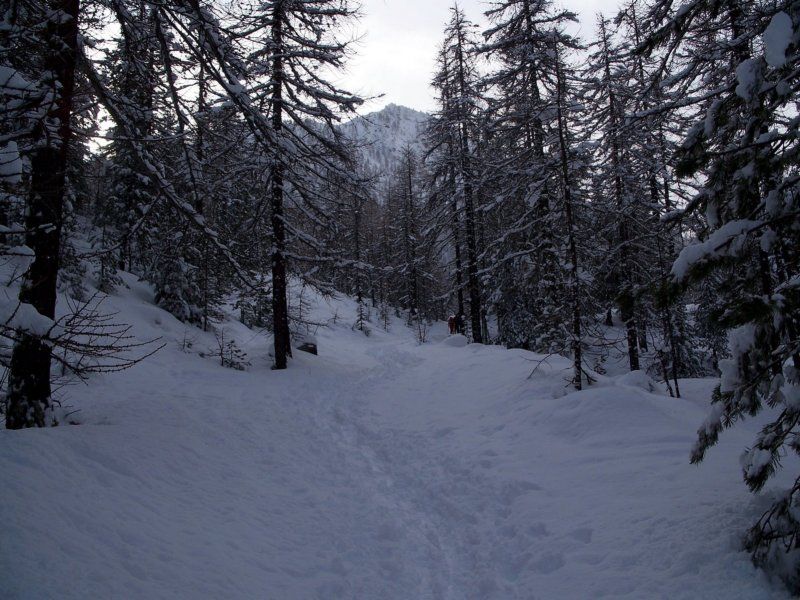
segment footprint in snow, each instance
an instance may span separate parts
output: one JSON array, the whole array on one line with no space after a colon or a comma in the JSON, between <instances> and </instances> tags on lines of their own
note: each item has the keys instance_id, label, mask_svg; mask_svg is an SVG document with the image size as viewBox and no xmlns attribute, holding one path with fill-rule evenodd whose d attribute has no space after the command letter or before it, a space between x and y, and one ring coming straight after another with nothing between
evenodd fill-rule
<instances>
[{"instance_id":1,"label":"footprint in snow","mask_svg":"<svg viewBox=\"0 0 800 600\"><path fill-rule=\"evenodd\" d=\"M542 574L548 574L556 571L562 568L566 564L563 555L559 553L548 553L543 555L538 559L530 564L530 569Z\"/></svg>"},{"instance_id":2,"label":"footprint in snow","mask_svg":"<svg viewBox=\"0 0 800 600\"><path fill-rule=\"evenodd\" d=\"M542 487L534 483L526 481L516 481L505 484L502 493L502 500L505 505L510 505L517 499L532 491L541 491Z\"/></svg>"},{"instance_id":3,"label":"footprint in snow","mask_svg":"<svg viewBox=\"0 0 800 600\"><path fill-rule=\"evenodd\" d=\"M569 534L572 538L583 543L587 544L592 541L593 531L591 528L578 528Z\"/></svg>"}]
</instances>

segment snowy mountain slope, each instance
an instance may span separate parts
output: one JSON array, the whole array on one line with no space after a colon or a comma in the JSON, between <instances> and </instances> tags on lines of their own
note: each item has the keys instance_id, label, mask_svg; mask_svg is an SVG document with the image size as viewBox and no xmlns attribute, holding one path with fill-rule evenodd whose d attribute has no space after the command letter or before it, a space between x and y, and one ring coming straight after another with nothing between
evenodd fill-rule
<instances>
[{"instance_id":1,"label":"snowy mountain slope","mask_svg":"<svg viewBox=\"0 0 800 600\"><path fill-rule=\"evenodd\" d=\"M131 370L65 390L64 403L81 407L80 426L0 432L0 598L91 598L326 598L497 598L786 598L737 550L736 539L757 509L740 480L737 457L759 424L751 421L728 433L699 468L686 464L694 430L704 417L710 381L685 381L689 399L678 400L647 392L644 377L602 378L596 387L576 394L568 389L569 361L522 351L466 344L445 336L443 324L434 325L430 343L420 346L399 320L387 334L375 325L369 338L351 329L356 305L349 299L326 301L312 295L311 319L330 324L316 332L321 354L316 357L297 351L288 371L269 371L268 336L245 328L230 315L221 326L247 351L253 367L244 372L226 369L197 353L216 345L213 336L184 325L154 306L148 287L126 275L129 287L108 300L141 339L162 336L167 345L157 356Z\"/></svg>"},{"instance_id":2,"label":"snowy mountain slope","mask_svg":"<svg viewBox=\"0 0 800 600\"><path fill-rule=\"evenodd\" d=\"M391 172L399 156L401 149L409 143L418 154L422 150L421 137L422 132L429 115L400 105L390 104L381 110L354 119L342 125L342 129L347 135L363 144L361 155L365 166L372 172L377 173L382 179Z\"/></svg>"}]
</instances>

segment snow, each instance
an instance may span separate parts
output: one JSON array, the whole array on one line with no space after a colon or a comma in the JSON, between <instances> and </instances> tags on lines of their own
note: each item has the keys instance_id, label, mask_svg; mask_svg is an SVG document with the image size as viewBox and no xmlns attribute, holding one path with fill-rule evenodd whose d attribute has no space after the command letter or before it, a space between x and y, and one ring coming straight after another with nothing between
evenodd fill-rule
<instances>
[{"instance_id":1,"label":"snow","mask_svg":"<svg viewBox=\"0 0 800 600\"><path fill-rule=\"evenodd\" d=\"M713 101L707 111L704 123L703 133L706 138L709 138L713 136L715 132L720 109L723 105L722 99L718 99Z\"/></svg>"},{"instance_id":2,"label":"snow","mask_svg":"<svg viewBox=\"0 0 800 600\"><path fill-rule=\"evenodd\" d=\"M763 35L763 40L765 52L765 58L768 65L774 68L778 68L784 66L786 62L786 50L792 42L793 34L793 26L791 17L786 13L782 11L775 14L771 20Z\"/></svg>"},{"instance_id":3,"label":"snow","mask_svg":"<svg viewBox=\"0 0 800 600\"><path fill-rule=\"evenodd\" d=\"M679 280L686 278L690 269L700 262L724 255L736 255L741 249L745 241L746 235L755 230L762 224L758 221L746 220L729 221L710 235L706 240L689 245L683 248L673 264L671 271L673 275Z\"/></svg>"},{"instance_id":4,"label":"snow","mask_svg":"<svg viewBox=\"0 0 800 600\"><path fill-rule=\"evenodd\" d=\"M54 321L41 314L30 304L8 299L4 293L0 295L0 323L10 328L40 336L45 336L49 333L57 334Z\"/></svg>"},{"instance_id":5,"label":"snow","mask_svg":"<svg viewBox=\"0 0 800 600\"><path fill-rule=\"evenodd\" d=\"M755 477L758 473L762 471L765 466L769 465L772 461L772 453L763 449L755 448L749 450L742 455L741 462L742 467L747 477Z\"/></svg>"},{"instance_id":6,"label":"snow","mask_svg":"<svg viewBox=\"0 0 800 600\"><path fill-rule=\"evenodd\" d=\"M738 362L739 358L748 353L754 344L757 332L755 326L751 324L747 324L731 330L728 334L728 340L731 358L722 359L718 362L721 373L720 382L720 391L724 393L736 391L741 384L740 377L741 375Z\"/></svg>"},{"instance_id":7,"label":"snow","mask_svg":"<svg viewBox=\"0 0 800 600\"><path fill-rule=\"evenodd\" d=\"M765 208L769 217L775 217L779 216L783 206L783 200L782 196L778 190L771 190L767 195L765 199Z\"/></svg>"},{"instance_id":8,"label":"snow","mask_svg":"<svg viewBox=\"0 0 800 600\"><path fill-rule=\"evenodd\" d=\"M0 180L8 184L16 184L21 181L22 173L22 162L19 152L17 143L13 141L9 141L0 148Z\"/></svg>"},{"instance_id":9,"label":"snow","mask_svg":"<svg viewBox=\"0 0 800 600\"><path fill-rule=\"evenodd\" d=\"M17 70L5 65L0 65L0 93L10 96L17 96L21 92L33 90L33 86L23 78L21 74Z\"/></svg>"},{"instance_id":10,"label":"snow","mask_svg":"<svg viewBox=\"0 0 800 600\"><path fill-rule=\"evenodd\" d=\"M53 320L41 314L31 304L19 302L19 289L18 280L12 285L0 286L0 324L9 328L30 333L41 336L58 335L61 329ZM7 250L8 257L0 266L0 276L5 280L9 280L20 273L25 272L35 257L34 253L28 246L17 246Z\"/></svg>"},{"instance_id":11,"label":"snow","mask_svg":"<svg viewBox=\"0 0 800 600\"><path fill-rule=\"evenodd\" d=\"M454 335L451 335L442 340L440 344L451 347L460 348L467 346L469 342L465 336L458 334Z\"/></svg>"},{"instance_id":12,"label":"snow","mask_svg":"<svg viewBox=\"0 0 800 600\"><path fill-rule=\"evenodd\" d=\"M735 70L738 83L735 89L735 94L747 102L751 102L758 90L759 76L760 78L759 68L759 61L756 59L748 59L739 64Z\"/></svg>"},{"instance_id":13,"label":"snow","mask_svg":"<svg viewBox=\"0 0 800 600\"><path fill-rule=\"evenodd\" d=\"M635 387L652 393L658 390L663 390L664 386L657 383L642 370L636 370L624 374L616 378L617 385L623 385Z\"/></svg>"},{"instance_id":14,"label":"snow","mask_svg":"<svg viewBox=\"0 0 800 600\"><path fill-rule=\"evenodd\" d=\"M742 483L738 457L759 427L756 419L728 432L698 468L687 464L695 429L705 415L714 380L681 380L684 400L652 392L644 374L604 379L583 392L571 392L569 360L490 346L456 343L442 322L432 325L429 344L420 344L398 318L386 333L375 323L370 337L351 329L357 306L352 300L311 298L310 321L331 323L315 332L320 356L297 352L287 371L269 371L267 336L244 327L229 315L221 325L248 354L252 366L245 372L223 368L200 352L215 345L214 336L182 324L152 304L152 290L123 273L128 287L106 301L142 340L160 336L168 347L136 368L62 391L62 404L78 408L80 425L41 430L1 431L0 440L0 598L281 598L455 598L787 598L738 550L738 536L754 518L754 501Z\"/></svg>"}]
</instances>

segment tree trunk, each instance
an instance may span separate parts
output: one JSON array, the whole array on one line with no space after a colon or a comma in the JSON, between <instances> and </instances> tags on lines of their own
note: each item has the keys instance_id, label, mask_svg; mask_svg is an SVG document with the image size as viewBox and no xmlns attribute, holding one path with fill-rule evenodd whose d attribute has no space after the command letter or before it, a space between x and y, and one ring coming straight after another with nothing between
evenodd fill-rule
<instances>
[{"instance_id":1,"label":"tree trunk","mask_svg":"<svg viewBox=\"0 0 800 600\"><path fill-rule=\"evenodd\" d=\"M477 273L477 237L475 221L471 167L469 163L470 144L469 139L469 125L466 112L460 114L460 164L464 199L465 219L465 233L467 249L467 275L470 303L470 316L473 342L482 344L481 307L480 286ZM466 87L466 78L463 53L463 39L459 28L458 46L457 50L459 91L462 105L467 92Z\"/></svg>"},{"instance_id":2,"label":"tree trunk","mask_svg":"<svg viewBox=\"0 0 800 600\"><path fill-rule=\"evenodd\" d=\"M271 169L271 220L273 239L271 258L272 280L272 296L275 369L285 369L287 365L287 357L291 355L291 347L288 320L287 283L285 251L286 239L283 199L284 171L283 157L279 155L274 157ZM271 100L272 126L278 140L281 136L282 128L283 60L282 50L283 42L283 23L284 17L281 3L277 3L273 9L272 38L274 56L273 63L273 87Z\"/></svg>"},{"instance_id":3,"label":"tree trunk","mask_svg":"<svg viewBox=\"0 0 800 600\"><path fill-rule=\"evenodd\" d=\"M569 296L572 324L572 349L574 369L574 377L573 382L577 390L582 390L582 325L580 279L578 264L577 242L575 232L575 218L572 208L571 178L570 174L567 124L563 109L565 90L565 84L558 54L557 41L555 47L557 103L556 103L562 186L562 197L564 205L565 224L567 231L567 248L570 261L570 273Z\"/></svg>"},{"instance_id":4,"label":"tree trunk","mask_svg":"<svg viewBox=\"0 0 800 600\"><path fill-rule=\"evenodd\" d=\"M207 196L205 165L205 140L204 129L208 122L205 113L207 109L206 94L207 81L205 75L205 66L202 60L199 67L198 85L198 102L197 135L195 150L195 154L197 161L197 180L200 185L200 193L195 195L195 210L198 215L204 216ZM211 257L209 253L209 246L207 236L202 236L200 255L202 264L200 285L201 289L202 317L202 327L205 332L209 330L210 302Z\"/></svg>"},{"instance_id":5,"label":"tree trunk","mask_svg":"<svg viewBox=\"0 0 800 600\"><path fill-rule=\"evenodd\" d=\"M408 275L406 279L407 288L406 292L409 314L409 325L414 316L418 315L419 309L419 294L416 249L416 217L414 209L413 168L413 159L410 149L406 149L405 159L405 185L403 219L403 228L405 261L408 269Z\"/></svg>"},{"instance_id":6,"label":"tree trunk","mask_svg":"<svg viewBox=\"0 0 800 600\"><path fill-rule=\"evenodd\" d=\"M51 319L55 317L56 295L63 207L65 191L67 156L71 133L71 124L77 44L79 0L53 0L48 4L52 15L45 29L49 49L55 49L45 59L45 69L53 73L56 90L56 102L47 115L47 121L58 125L57 135L48 138L41 130L40 146L31 153L31 184L26 222L26 243L35 253L35 258L24 280L19 297L20 302L30 304L41 314ZM9 372L6 428L45 427L45 412L50 404L50 348L34 335L22 333L13 348Z\"/></svg>"},{"instance_id":7,"label":"tree trunk","mask_svg":"<svg viewBox=\"0 0 800 600\"><path fill-rule=\"evenodd\" d=\"M638 341L639 349L643 352L649 352L649 344L647 338L647 324L645 320L643 315L640 314L639 318L638 318L636 327L639 337Z\"/></svg>"},{"instance_id":8,"label":"tree trunk","mask_svg":"<svg viewBox=\"0 0 800 600\"><path fill-rule=\"evenodd\" d=\"M620 298L618 302L620 306L620 316L626 327L626 332L630 370L635 371L640 369L639 355L638 350L638 335L635 318L634 319L633 301L629 293L625 292Z\"/></svg>"},{"instance_id":9,"label":"tree trunk","mask_svg":"<svg viewBox=\"0 0 800 600\"><path fill-rule=\"evenodd\" d=\"M455 257L455 269L457 304L457 314L464 314L464 295L461 238L460 218L457 195L457 181L455 164L450 163L447 168L447 173L450 189L452 195L450 203L450 215ZM454 139L453 127L448 127L447 150L449 158L455 156L456 145ZM447 113L451 108L451 99L448 85L446 83L443 89L443 100ZM445 60L445 80L449 79L449 69Z\"/></svg>"},{"instance_id":10,"label":"tree trunk","mask_svg":"<svg viewBox=\"0 0 800 600\"><path fill-rule=\"evenodd\" d=\"M355 199L356 207L354 213L354 256L356 264L356 291L357 301L360 307L363 300L363 293L361 277L361 246L360 242L361 230L361 209L359 204L360 202L356 197Z\"/></svg>"},{"instance_id":11,"label":"tree trunk","mask_svg":"<svg viewBox=\"0 0 800 600\"><path fill-rule=\"evenodd\" d=\"M458 207L456 191L457 189L455 169L450 167L449 172L451 187L453 196L450 203L451 221L455 257L457 304L457 314L464 314L463 272L463 268L461 244L461 236L460 217ZM449 142L450 150L449 150L451 157L453 153L452 142Z\"/></svg>"}]
</instances>

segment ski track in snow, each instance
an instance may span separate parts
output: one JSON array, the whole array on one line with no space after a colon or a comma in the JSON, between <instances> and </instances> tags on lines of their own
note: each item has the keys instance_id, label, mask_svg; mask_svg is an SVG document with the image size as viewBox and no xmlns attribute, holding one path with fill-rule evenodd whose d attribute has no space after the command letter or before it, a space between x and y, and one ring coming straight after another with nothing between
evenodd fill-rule
<instances>
[{"instance_id":1,"label":"ski track in snow","mask_svg":"<svg viewBox=\"0 0 800 600\"><path fill-rule=\"evenodd\" d=\"M401 322L367 337L340 324L319 332L320 357L297 353L289 371L269 372L266 339L229 319L225 326L246 348L254 367L245 373L229 370L179 348L187 328L150 304L146 287L128 278L133 290L111 300L143 339L161 334L170 345L152 359L130 371L67 390L64 402L82 406L82 426L0 434L0 599L167 598L384 599L787 598L737 550L737 538L761 506L741 484L737 459L757 428L757 422L728 432L700 468L687 465L693 433L706 413L709 381L684 381L689 399L676 400L637 388L637 377L606 379L583 393L571 393L566 384L568 361L554 357L528 380L536 356L520 351L442 343L445 334L435 328L431 343L419 346ZM356 313L351 301L319 302L316 318ZM190 330L198 347L214 345L212 335Z\"/></svg>"}]
</instances>

